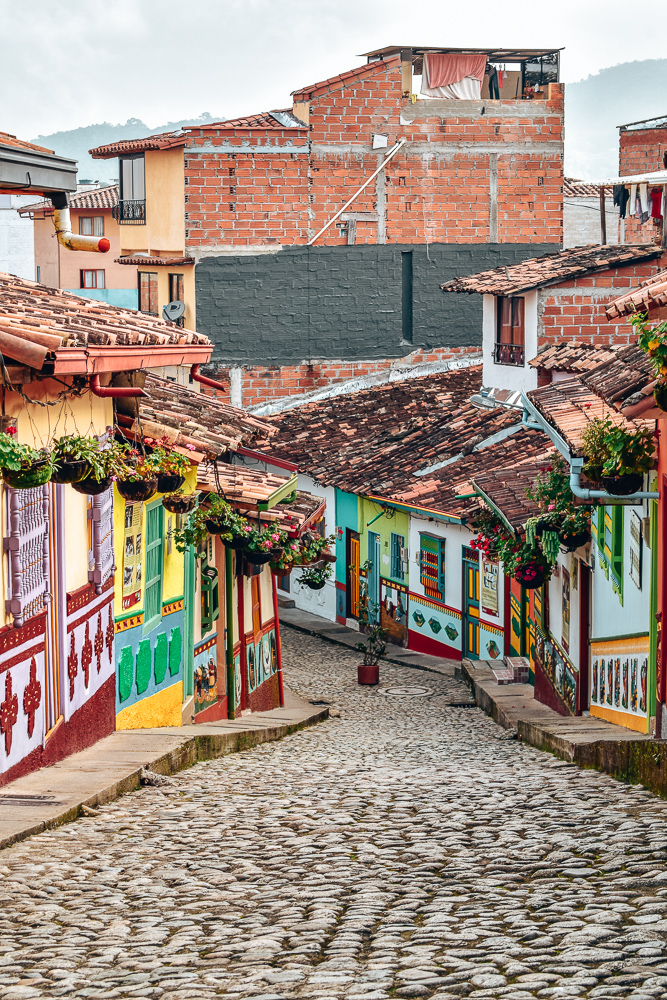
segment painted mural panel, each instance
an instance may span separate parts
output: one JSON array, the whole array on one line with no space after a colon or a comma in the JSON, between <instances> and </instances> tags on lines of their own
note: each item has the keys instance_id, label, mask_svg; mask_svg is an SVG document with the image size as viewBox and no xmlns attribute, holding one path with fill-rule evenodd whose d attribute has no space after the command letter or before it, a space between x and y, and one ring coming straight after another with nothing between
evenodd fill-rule
<instances>
[{"instance_id":1,"label":"painted mural panel","mask_svg":"<svg viewBox=\"0 0 667 1000\"><path fill-rule=\"evenodd\" d=\"M116 708L118 728L135 728L144 725L169 725L180 724L180 710L182 698L183 626L183 599L178 599L163 605L162 615L155 629L144 635L143 613L125 616L115 622L116 638Z\"/></svg>"},{"instance_id":2,"label":"painted mural panel","mask_svg":"<svg viewBox=\"0 0 667 1000\"><path fill-rule=\"evenodd\" d=\"M45 731L45 655L43 642L36 647L32 643L33 652L24 649L7 660L8 665L0 674L0 772L4 772L18 764L34 750L40 747ZM16 656L20 657L18 662L12 662Z\"/></svg>"},{"instance_id":3,"label":"painted mural panel","mask_svg":"<svg viewBox=\"0 0 667 1000\"><path fill-rule=\"evenodd\" d=\"M101 596L97 597L92 586L86 589L87 603L80 607L74 607L68 617L66 656L65 713L67 719L86 702L114 673L114 648L115 626L113 615L113 590L107 588Z\"/></svg>"},{"instance_id":4,"label":"painted mural panel","mask_svg":"<svg viewBox=\"0 0 667 1000\"><path fill-rule=\"evenodd\" d=\"M388 580L381 578L381 625L388 633L391 642L403 646L407 641L408 624L407 620L408 612L408 591L406 587Z\"/></svg>"},{"instance_id":5,"label":"painted mural panel","mask_svg":"<svg viewBox=\"0 0 667 1000\"><path fill-rule=\"evenodd\" d=\"M195 715L217 704L218 697L217 688L217 634L213 634L194 648L194 683Z\"/></svg>"},{"instance_id":6,"label":"painted mural panel","mask_svg":"<svg viewBox=\"0 0 667 1000\"><path fill-rule=\"evenodd\" d=\"M409 626L411 630L430 639L460 651L462 647L461 628L461 614L456 610L411 592L409 596Z\"/></svg>"},{"instance_id":7,"label":"painted mural panel","mask_svg":"<svg viewBox=\"0 0 667 1000\"><path fill-rule=\"evenodd\" d=\"M591 644L591 671L590 710L592 715L620 724L638 731L646 731L647 716L649 660L649 637L622 639Z\"/></svg>"},{"instance_id":8,"label":"painted mural panel","mask_svg":"<svg viewBox=\"0 0 667 1000\"><path fill-rule=\"evenodd\" d=\"M248 690L252 692L277 672L278 666L276 629L274 620L255 641L252 634L246 635L246 663L248 686Z\"/></svg>"},{"instance_id":9,"label":"painted mural panel","mask_svg":"<svg viewBox=\"0 0 667 1000\"><path fill-rule=\"evenodd\" d=\"M497 616L499 607L498 589L499 571L499 565L497 561L492 561L482 558L481 600L482 612L488 615Z\"/></svg>"},{"instance_id":10,"label":"painted mural panel","mask_svg":"<svg viewBox=\"0 0 667 1000\"><path fill-rule=\"evenodd\" d=\"M479 636L480 658L487 659L496 659L501 658L504 654L504 633L503 629L480 620L479 627Z\"/></svg>"}]
</instances>

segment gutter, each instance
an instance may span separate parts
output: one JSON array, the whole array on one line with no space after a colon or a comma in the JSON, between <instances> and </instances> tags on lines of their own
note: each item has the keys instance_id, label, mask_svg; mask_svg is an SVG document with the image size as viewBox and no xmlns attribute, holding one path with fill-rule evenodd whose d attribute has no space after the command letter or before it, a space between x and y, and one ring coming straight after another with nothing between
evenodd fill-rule
<instances>
[{"instance_id":1,"label":"gutter","mask_svg":"<svg viewBox=\"0 0 667 1000\"><path fill-rule=\"evenodd\" d=\"M72 251L81 251L105 253L110 250L110 241L104 237L84 236L72 233L68 198L67 192L53 192L48 195L54 207L54 214L53 219L57 238L60 244Z\"/></svg>"},{"instance_id":2,"label":"gutter","mask_svg":"<svg viewBox=\"0 0 667 1000\"><path fill-rule=\"evenodd\" d=\"M366 498L384 506L392 508L401 512L425 515L444 522L449 523L462 525L466 523L466 517L448 514L437 510L408 503L393 500L389 500L383 497L367 494Z\"/></svg>"},{"instance_id":3,"label":"gutter","mask_svg":"<svg viewBox=\"0 0 667 1000\"><path fill-rule=\"evenodd\" d=\"M100 374L92 374L89 385L92 394L102 398L112 397L110 398L146 397L147 393L142 388L126 386L100 386Z\"/></svg>"}]
</instances>

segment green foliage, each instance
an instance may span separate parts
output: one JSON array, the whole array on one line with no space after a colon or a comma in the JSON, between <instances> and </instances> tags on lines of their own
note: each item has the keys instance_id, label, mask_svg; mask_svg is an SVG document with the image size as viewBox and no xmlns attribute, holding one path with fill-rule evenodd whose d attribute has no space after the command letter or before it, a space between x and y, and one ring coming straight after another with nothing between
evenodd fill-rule
<instances>
[{"instance_id":1,"label":"green foliage","mask_svg":"<svg viewBox=\"0 0 667 1000\"><path fill-rule=\"evenodd\" d=\"M100 446L97 438L74 435L66 435L54 440L52 453L54 464L57 466L63 463L86 461L94 470L99 458Z\"/></svg>"},{"instance_id":2,"label":"green foliage","mask_svg":"<svg viewBox=\"0 0 667 1000\"><path fill-rule=\"evenodd\" d=\"M153 475L169 475L184 476L190 469L191 463L187 457L174 450L169 449L159 443L146 458L142 464L144 468L151 471Z\"/></svg>"},{"instance_id":3,"label":"green foliage","mask_svg":"<svg viewBox=\"0 0 667 1000\"><path fill-rule=\"evenodd\" d=\"M324 565L318 566L305 566L302 570L301 575L297 578L297 582L307 586L309 582L317 585L322 584L332 575L332 568L331 564L325 563Z\"/></svg>"},{"instance_id":4,"label":"green foliage","mask_svg":"<svg viewBox=\"0 0 667 1000\"><path fill-rule=\"evenodd\" d=\"M582 434L584 453L587 461L583 471L591 478L596 479L602 476L619 476L650 471L654 463L654 444L653 433L650 428L638 428L632 432L613 423L609 417L593 419Z\"/></svg>"},{"instance_id":5,"label":"green foliage","mask_svg":"<svg viewBox=\"0 0 667 1000\"><path fill-rule=\"evenodd\" d=\"M379 661L386 653L386 641L389 633L379 624L380 620L379 605L371 601L367 601L360 607L359 620L360 625L365 635L365 641L356 642L355 648L364 654L364 665L369 666L377 665Z\"/></svg>"},{"instance_id":6,"label":"green foliage","mask_svg":"<svg viewBox=\"0 0 667 1000\"><path fill-rule=\"evenodd\" d=\"M302 534L301 541L301 556L304 562L309 562L316 561L324 550L335 544L335 535L326 536L322 536L316 533L307 531Z\"/></svg>"},{"instance_id":7,"label":"green foliage","mask_svg":"<svg viewBox=\"0 0 667 1000\"><path fill-rule=\"evenodd\" d=\"M649 325L647 313L640 313L632 316L630 321L638 338L638 346L649 356L656 378L664 378L667 374L667 320L653 326Z\"/></svg>"},{"instance_id":8,"label":"green foliage","mask_svg":"<svg viewBox=\"0 0 667 1000\"><path fill-rule=\"evenodd\" d=\"M520 543L517 537L497 515L489 507L481 508L472 516L478 535L470 542L470 547L479 550L489 559L500 560L504 563L509 562Z\"/></svg>"},{"instance_id":9,"label":"green foliage","mask_svg":"<svg viewBox=\"0 0 667 1000\"><path fill-rule=\"evenodd\" d=\"M569 470L561 456L554 456L544 468L540 469L533 485L526 490L526 496L537 504L542 512L551 511L558 511L569 508L573 503L574 498L569 485Z\"/></svg>"},{"instance_id":10,"label":"green foliage","mask_svg":"<svg viewBox=\"0 0 667 1000\"><path fill-rule=\"evenodd\" d=\"M36 450L29 447L18 442L15 436L16 432L15 428L11 428L14 434L5 432L0 433L0 470L11 470L16 471L23 468L27 468L33 461L38 460L39 454Z\"/></svg>"}]
</instances>

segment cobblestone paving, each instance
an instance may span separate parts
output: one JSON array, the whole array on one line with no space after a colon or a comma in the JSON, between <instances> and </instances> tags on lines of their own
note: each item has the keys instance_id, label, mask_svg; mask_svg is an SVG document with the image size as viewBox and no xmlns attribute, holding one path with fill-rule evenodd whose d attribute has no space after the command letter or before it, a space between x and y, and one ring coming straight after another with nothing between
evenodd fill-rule
<instances>
[{"instance_id":1,"label":"cobblestone paving","mask_svg":"<svg viewBox=\"0 0 667 1000\"><path fill-rule=\"evenodd\" d=\"M477 709L451 707L467 693L453 678L389 665L382 666L382 686L425 686L431 694L408 697L355 686L355 653L285 629L283 644L288 683L305 697L334 703L343 716L275 743L192 768L165 787L143 789L103 808L102 814L35 837L0 854L0 997L53 997L296 998L379 1000L389 997L524 999L536 997L667 997L667 850L666 804L646 792L573 767L509 739Z\"/></svg>"}]
</instances>

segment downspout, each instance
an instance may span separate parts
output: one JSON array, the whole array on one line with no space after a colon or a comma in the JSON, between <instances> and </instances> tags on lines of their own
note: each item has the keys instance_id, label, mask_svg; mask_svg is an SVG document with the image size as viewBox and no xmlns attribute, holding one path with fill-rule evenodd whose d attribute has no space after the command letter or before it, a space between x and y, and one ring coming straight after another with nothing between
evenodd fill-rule
<instances>
[{"instance_id":1,"label":"downspout","mask_svg":"<svg viewBox=\"0 0 667 1000\"><path fill-rule=\"evenodd\" d=\"M228 700L227 714L229 719L235 719L236 701L236 682L233 651L234 641L234 635L233 620L234 616L233 595L233 551L225 545L225 585L227 638L226 651L227 684Z\"/></svg>"},{"instance_id":2,"label":"downspout","mask_svg":"<svg viewBox=\"0 0 667 1000\"><path fill-rule=\"evenodd\" d=\"M229 387L220 382L199 374L199 362L191 366L190 375L193 380L201 384L218 390L228 395L229 393Z\"/></svg>"},{"instance_id":3,"label":"downspout","mask_svg":"<svg viewBox=\"0 0 667 1000\"><path fill-rule=\"evenodd\" d=\"M94 395L104 398L110 397L115 398L142 397L147 395L144 390L138 387L118 386L101 386L99 373L91 376L89 386L90 390Z\"/></svg>"},{"instance_id":4,"label":"downspout","mask_svg":"<svg viewBox=\"0 0 667 1000\"><path fill-rule=\"evenodd\" d=\"M649 499L654 500L659 500L659 493L652 491L638 492L627 495L617 495L611 494L606 491L588 489L580 486L580 477L585 458L570 457L570 487L574 495L584 500L602 500L628 504L634 501Z\"/></svg>"},{"instance_id":5,"label":"downspout","mask_svg":"<svg viewBox=\"0 0 667 1000\"><path fill-rule=\"evenodd\" d=\"M48 195L54 207L54 224L57 238L60 244L70 250L106 253L110 248L110 241L104 237L84 236L72 233L68 198L66 192L55 192Z\"/></svg>"}]
</instances>

